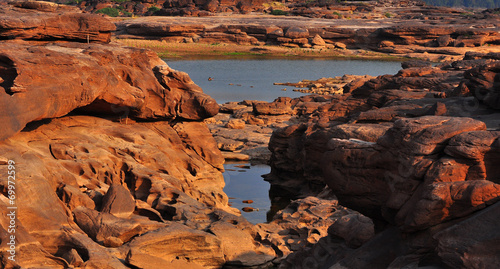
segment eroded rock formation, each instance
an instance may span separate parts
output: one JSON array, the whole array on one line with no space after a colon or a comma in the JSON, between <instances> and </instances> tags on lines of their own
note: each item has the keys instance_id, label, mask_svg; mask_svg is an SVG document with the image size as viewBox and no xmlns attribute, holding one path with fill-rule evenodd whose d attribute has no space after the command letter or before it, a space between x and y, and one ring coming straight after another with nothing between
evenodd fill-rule
<instances>
[{"instance_id":1,"label":"eroded rock formation","mask_svg":"<svg viewBox=\"0 0 500 269\"><path fill-rule=\"evenodd\" d=\"M0 42L1 110L0 174L5 175L0 182L0 216L1 244L0 264L2 268L207 268L236 267L265 268L276 264L292 251L315 243L326 233L329 225L340 221L347 222L362 219L367 232L364 237L372 237L373 223L359 213L338 205L334 197L305 199L296 201L279 213L270 224L253 225L241 216L238 210L229 206L222 175L224 159L204 120L217 114L220 107L194 83L187 74L172 69L151 51L106 44L111 24L100 17L67 10L61 6L41 2L17 3L2 8L2 24L11 38ZM94 18L99 23L91 28L105 38L91 38L81 34ZM63 28L61 21L53 20L61 11L69 24L80 23L80 28ZM234 130L244 127L245 123L240 119L227 124ZM33 27L32 22L40 18L50 31ZM256 110L263 114L267 107L263 106ZM19 29L30 29L29 36ZM304 227L303 222L308 222L312 225ZM344 230L340 224L338 233ZM342 241L350 238L338 237Z\"/></svg>"},{"instance_id":2,"label":"eroded rock formation","mask_svg":"<svg viewBox=\"0 0 500 269\"><path fill-rule=\"evenodd\" d=\"M266 178L277 188L284 189L295 197L317 194L326 184L338 198L341 205L357 210L373 219L379 234L357 248L331 254L326 258L314 261L318 268L336 267L359 268L365 267L388 268L399 268L412 265L433 265L465 268L493 252L498 253L499 249L491 246L487 234L496 225L492 222L475 220L498 217L494 211L500 198L499 172L496 164L500 157L500 114L497 108L497 95L495 82L498 75L496 55L469 53L463 60L434 67L427 67L417 63L404 64L405 68L395 75L381 76L362 83L353 82L344 87L344 94L320 104L312 111L299 117L300 123L276 130L270 140L272 173ZM325 251L323 243L296 253L282 264L309 264L318 251ZM474 222L486 232L456 238L458 230L470 228ZM496 266L498 259L485 257L485 266ZM459 246L458 240L466 242L463 248L451 250L451 246ZM339 246L330 238L329 249ZM295 108L292 101L283 111Z\"/></svg>"}]
</instances>

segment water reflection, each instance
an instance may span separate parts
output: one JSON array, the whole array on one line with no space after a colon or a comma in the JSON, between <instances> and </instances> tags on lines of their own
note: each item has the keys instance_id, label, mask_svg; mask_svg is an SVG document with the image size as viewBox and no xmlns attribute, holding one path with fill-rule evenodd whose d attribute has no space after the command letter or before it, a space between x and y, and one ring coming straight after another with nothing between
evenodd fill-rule
<instances>
[{"instance_id":1,"label":"water reflection","mask_svg":"<svg viewBox=\"0 0 500 269\"><path fill-rule=\"evenodd\" d=\"M197 84L208 94L214 98L219 103L224 103L230 101L255 100L272 101L279 96L298 97L305 94L292 91L280 91L284 87L272 84L276 82L297 82L305 79L314 80L324 77L330 77L341 76L345 74L377 76L387 74L396 74L401 68L400 62L384 61L352 60L286 60L282 59L252 60L237 59L239 60L195 60L175 61L167 60L168 65L175 69L187 72L193 80Z\"/></svg>"},{"instance_id":2,"label":"water reflection","mask_svg":"<svg viewBox=\"0 0 500 269\"><path fill-rule=\"evenodd\" d=\"M227 163L223 166L225 167L224 177L226 185L223 191L230 197L229 201L232 205L234 207L242 211L242 215L249 221L254 224L266 222L267 220L267 213L270 209L271 205L269 195L270 184L262 179L262 175L266 174L270 172L270 166L261 164L257 165L251 165L248 163ZM250 207L256 209L251 212L245 212L241 210L246 207ZM254 203L243 203L247 200L251 200Z\"/></svg>"}]
</instances>

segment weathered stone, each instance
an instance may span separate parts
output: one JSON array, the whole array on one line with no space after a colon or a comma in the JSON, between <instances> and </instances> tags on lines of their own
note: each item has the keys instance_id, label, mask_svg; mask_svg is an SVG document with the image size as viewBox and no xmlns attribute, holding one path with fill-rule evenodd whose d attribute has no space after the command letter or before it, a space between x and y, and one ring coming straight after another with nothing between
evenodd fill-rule
<instances>
[{"instance_id":1,"label":"weathered stone","mask_svg":"<svg viewBox=\"0 0 500 269\"><path fill-rule=\"evenodd\" d=\"M436 40L438 47L445 47L451 44L452 40L453 39L449 36L451 35L445 35L438 37Z\"/></svg>"},{"instance_id":2,"label":"weathered stone","mask_svg":"<svg viewBox=\"0 0 500 269\"><path fill-rule=\"evenodd\" d=\"M258 115L276 115L291 114L292 112L291 103L291 99L289 98L280 98L271 103L255 103L253 107L254 107L254 112Z\"/></svg>"},{"instance_id":3,"label":"weathered stone","mask_svg":"<svg viewBox=\"0 0 500 269\"><path fill-rule=\"evenodd\" d=\"M121 239L122 243L130 240L131 238L144 232L144 231L139 222L124 219L120 219L106 213L100 213L94 210L82 207L78 207L73 212L75 217L75 221L78 225L87 235L100 244L104 244L104 242L113 241L113 239L106 239L110 237Z\"/></svg>"},{"instance_id":4,"label":"weathered stone","mask_svg":"<svg viewBox=\"0 0 500 269\"><path fill-rule=\"evenodd\" d=\"M463 132L479 130L485 130L486 126L483 122L467 118L455 118L436 116L428 116L415 119L404 119L396 121L393 127L383 136L376 143L388 147L399 147L401 151L417 155L429 155L443 150L449 139Z\"/></svg>"},{"instance_id":5,"label":"weathered stone","mask_svg":"<svg viewBox=\"0 0 500 269\"><path fill-rule=\"evenodd\" d=\"M445 264L450 267L457 268L492 267L500 266L500 260L497 254L500 251L498 243L500 239L500 235L496 225L500 212L500 203L496 203L483 210L472 215L468 218L436 234L434 237L438 241L437 252Z\"/></svg>"},{"instance_id":6,"label":"weathered stone","mask_svg":"<svg viewBox=\"0 0 500 269\"><path fill-rule=\"evenodd\" d=\"M237 266L254 266L265 265L274 259L274 251L270 248L264 247L254 241L252 233L250 231L250 226L247 222L247 227L244 231L240 225L236 227L233 223L222 221L221 221L210 224L209 231L217 236L221 241L222 249L228 265ZM242 222L245 220L239 220Z\"/></svg>"},{"instance_id":7,"label":"weathered stone","mask_svg":"<svg viewBox=\"0 0 500 269\"><path fill-rule=\"evenodd\" d=\"M89 196L85 194L80 190L75 187L69 185L65 185L60 191L59 197L60 196L62 201L66 203L68 207L72 210L80 206L86 207L90 209L95 209L95 203Z\"/></svg>"},{"instance_id":8,"label":"weathered stone","mask_svg":"<svg viewBox=\"0 0 500 269\"><path fill-rule=\"evenodd\" d=\"M293 39L304 38L308 38L309 36L309 31L305 28L299 27L295 27L295 26L287 29L285 33L285 37Z\"/></svg>"},{"instance_id":9,"label":"weathered stone","mask_svg":"<svg viewBox=\"0 0 500 269\"><path fill-rule=\"evenodd\" d=\"M342 49L346 49L347 47L348 46L343 43L339 42L335 42L334 45L336 48Z\"/></svg>"},{"instance_id":10,"label":"weathered stone","mask_svg":"<svg viewBox=\"0 0 500 269\"><path fill-rule=\"evenodd\" d=\"M317 34L318 35L315 35L311 41L312 46L313 45L324 46L327 44L325 42L321 36Z\"/></svg>"},{"instance_id":11,"label":"weathered stone","mask_svg":"<svg viewBox=\"0 0 500 269\"><path fill-rule=\"evenodd\" d=\"M232 129L244 129L245 127L245 122L243 120L239 119L231 119L226 125L227 128Z\"/></svg>"},{"instance_id":12,"label":"weathered stone","mask_svg":"<svg viewBox=\"0 0 500 269\"><path fill-rule=\"evenodd\" d=\"M115 25L108 20L98 15L78 12L75 10L68 12L69 7L62 5L56 5L51 3L50 7L46 4L38 2L20 2L17 5L23 8L13 8L7 5L0 6L0 12L2 19L0 22L0 37L13 39L36 40L69 40L81 42L94 42L109 43L111 39L111 33L116 29ZM45 9L44 12L39 12L35 13L26 9ZM43 7L48 7L49 10ZM38 4L40 6L33 6Z\"/></svg>"},{"instance_id":13,"label":"weathered stone","mask_svg":"<svg viewBox=\"0 0 500 269\"><path fill-rule=\"evenodd\" d=\"M196 88L188 76L167 67L157 68L157 73L151 70L156 66L165 64L160 59L148 52L130 48L123 48L116 46L89 45L72 43L35 46L24 45L7 42L0 49L2 66L0 70L7 70L0 75L9 83L3 84L5 91L0 97L3 110L0 116L5 127L0 134L0 139L4 139L19 131L30 121L62 116L76 109L93 113L116 115L122 118L134 117L146 119L172 119L178 117L194 120L198 120L215 115L219 109L216 102ZM29 105L41 102L54 104L50 107ZM88 72L85 76L75 74L82 69ZM40 69L47 71L45 76L38 75ZM48 86L54 81L60 81L58 85ZM169 92L163 87L169 87ZM60 74L67 74L62 78ZM57 62L66 64L53 64ZM104 78L101 74L107 74Z\"/></svg>"},{"instance_id":14,"label":"weathered stone","mask_svg":"<svg viewBox=\"0 0 500 269\"><path fill-rule=\"evenodd\" d=\"M500 185L484 180L471 180L473 181L455 182L443 182L435 183L422 187L421 193L419 199L415 204L409 203L398 213L397 220L402 227L407 230L423 229L448 220L466 216L500 200ZM419 196L418 191L415 195Z\"/></svg>"},{"instance_id":15,"label":"weathered stone","mask_svg":"<svg viewBox=\"0 0 500 269\"><path fill-rule=\"evenodd\" d=\"M267 228L273 224L279 224L288 229L278 233L284 235L284 239L297 238L300 240L287 240L286 245L296 241L297 247L290 246L290 249L296 250L288 256L281 264L279 268L289 268L297 265L308 268L317 266L340 259L346 255L352 248L356 248L368 241L374 236L374 226L372 221L368 218L354 211L345 208L336 204L337 200L321 200L317 198L307 197L307 198L295 201L276 216L272 222L263 228ZM279 242L277 239L269 238L272 243ZM298 227L294 227L298 221ZM296 212L292 211L295 206ZM306 236L308 240L304 240Z\"/></svg>"},{"instance_id":16,"label":"weathered stone","mask_svg":"<svg viewBox=\"0 0 500 269\"><path fill-rule=\"evenodd\" d=\"M62 258L64 258L70 265L77 266L82 266L84 262L80 255L78 253L75 249L72 249L64 254L63 254Z\"/></svg>"},{"instance_id":17,"label":"weathered stone","mask_svg":"<svg viewBox=\"0 0 500 269\"><path fill-rule=\"evenodd\" d=\"M153 231L147 233L139 237L134 238L126 247L128 250L127 261L133 265L150 267L161 262L168 264L178 260L203 266L205 268L219 268L225 261L221 246L221 241L211 234L204 232L191 229L183 225L175 223L171 223L166 227Z\"/></svg>"}]
</instances>

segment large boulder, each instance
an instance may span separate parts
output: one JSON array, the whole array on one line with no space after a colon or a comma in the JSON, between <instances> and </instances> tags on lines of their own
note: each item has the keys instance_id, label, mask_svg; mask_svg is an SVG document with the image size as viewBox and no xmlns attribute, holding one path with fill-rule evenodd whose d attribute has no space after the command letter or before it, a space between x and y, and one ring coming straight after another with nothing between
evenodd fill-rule
<instances>
[{"instance_id":1,"label":"large boulder","mask_svg":"<svg viewBox=\"0 0 500 269\"><path fill-rule=\"evenodd\" d=\"M465 75L466 80L465 83L475 96L479 100L483 102L489 106L495 109L500 109L500 96L499 85L498 79L500 71L500 63L496 62L488 64L482 65L475 68L466 72Z\"/></svg>"},{"instance_id":2,"label":"large boulder","mask_svg":"<svg viewBox=\"0 0 500 269\"><path fill-rule=\"evenodd\" d=\"M192 229L180 224L172 223L166 227L150 232L134 239L127 246L122 247L128 251L127 258L127 262L135 266L146 268L152 268L156 265L168 264L172 264L172 267L167 266L166 268L175 268L176 259L185 262L183 263L200 265L204 268L220 268L223 264L225 259L221 247L221 241L213 234Z\"/></svg>"},{"instance_id":3,"label":"large boulder","mask_svg":"<svg viewBox=\"0 0 500 269\"><path fill-rule=\"evenodd\" d=\"M150 120L170 120L178 118L198 120L215 115L218 111L218 104L211 98L202 92L185 73L176 71L170 68L153 53L144 50L108 45L70 43L35 46L5 42L0 49L0 75L3 81L0 85L4 90L0 97L0 118L4 125L0 135L0 139L4 139L19 131L32 121L63 116L76 109L91 113L114 115L125 119L129 117ZM44 70L44 74L40 76L40 70Z\"/></svg>"},{"instance_id":4,"label":"large boulder","mask_svg":"<svg viewBox=\"0 0 500 269\"><path fill-rule=\"evenodd\" d=\"M307 28L306 28L294 26L289 28L285 31L285 37L293 39L306 38L310 37L309 36L309 32Z\"/></svg>"}]
</instances>

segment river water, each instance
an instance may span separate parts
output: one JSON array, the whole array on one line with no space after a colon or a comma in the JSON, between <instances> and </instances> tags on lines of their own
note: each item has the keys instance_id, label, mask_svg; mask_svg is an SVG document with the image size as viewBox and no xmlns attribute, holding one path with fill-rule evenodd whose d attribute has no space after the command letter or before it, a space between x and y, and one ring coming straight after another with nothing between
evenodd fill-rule
<instances>
[{"instance_id":1,"label":"river water","mask_svg":"<svg viewBox=\"0 0 500 269\"><path fill-rule=\"evenodd\" d=\"M284 59L256 60L252 59L246 60L242 59L232 60L167 60L168 65L174 69L187 72L195 83L199 85L202 89L219 103L224 103L230 101L255 100L272 101L279 96L298 97L305 94L290 90L282 91L285 86L272 85L276 82L297 82L305 79L314 80L324 77L330 77L341 76L345 74L376 76L386 74L396 74L401 68L400 62L390 61L346 60L288 60ZM212 78L211 82L207 78Z\"/></svg>"},{"instance_id":2,"label":"river water","mask_svg":"<svg viewBox=\"0 0 500 269\"><path fill-rule=\"evenodd\" d=\"M226 163L224 166L225 170L224 174L225 186L224 191L228 196L232 206L242 211L242 216L252 223L256 224L259 223L266 222L267 216L271 206L269 195L270 184L264 180L261 176L270 172L270 166L262 164L256 165L251 165L248 163ZM250 207L256 210L248 213L241 210L245 207ZM253 203L244 203L242 202L250 199Z\"/></svg>"},{"instance_id":3,"label":"river water","mask_svg":"<svg viewBox=\"0 0 500 269\"><path fill-rule=\"evenodd\" d=\"M356 60L261 60L250 60L239 59L235 60L166 60L169 66L177 70L187 72L195 83L202 87L203 91L213 97L219 104L231 101L253 100L272 101L280 96L297 97L305 94L300 92L282 91L284 86L272 85L276 82L297 82L305 79L314 80L324 77L330 77L341 76L345 74L377 76L387 74L396 74L401 68L401 62ZM269 197L270 184L262 179L261 175L269 173L270 167L266 165L251 165L247 163L225 163L224 177L226 185L224 191L230 198L229 202L236 208L240 210L244 207L251 207L259 210L251 212L241 212L246 219L255 224L267 221L271 205ZM253 200L251 204L242 203L245 200Z\"/></svg>"}]
</instances>

